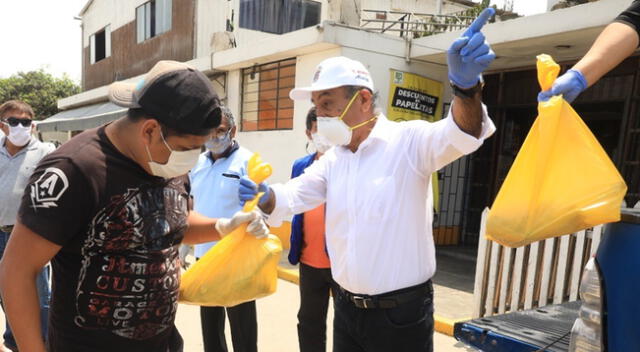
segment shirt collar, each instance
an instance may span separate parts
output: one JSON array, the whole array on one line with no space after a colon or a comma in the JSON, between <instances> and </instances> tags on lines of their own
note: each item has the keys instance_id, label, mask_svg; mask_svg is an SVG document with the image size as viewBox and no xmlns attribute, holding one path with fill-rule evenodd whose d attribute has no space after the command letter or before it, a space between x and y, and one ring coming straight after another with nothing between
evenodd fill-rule
<instances>
[{"instance_id":1,"label":"shirt collar","mask_svg":"<svg viewBox=\"0 0 640 352\"><path fill-rule=\"evenodd\" d=\"M384 142L388 141L391 135L391 127L393 127L393 123L387 119L383 113L378 113L377 116L376 122L372 130L365 140L362 142L358 148L358 151L366 149L368 146L377 141L381 141ZM351 153L348 148L342 147L337 149Z\"/></svg>"},{"instance_id":2,"label":"shirt collar","mask_svg":"<svg viewBox=\"0 0 640 352\"><path fill-rule=\"evenodd\" d=\"M388 120L386 116L382 113L379 113L376 121L376 125L375 125L367 139L367 140L372 139L377 139L387 141L391 135L390 133L390 129L392 122Z\"/></svg>"},{"instance_id":3,"label":"shirt collar","mask_svg":"<svg viewBox=\"0 0 640 352\"><path fill-rule=\"evenodd\" d=\"M227 149L227 151L221 155L218 159L214 159L210 150L206 154L208 158L214 164L216 160L220 160L228 157L232 154L239 149L239 143L235 140L233 140L232 143L231 147Z\"/></svg>"}]
</instances>

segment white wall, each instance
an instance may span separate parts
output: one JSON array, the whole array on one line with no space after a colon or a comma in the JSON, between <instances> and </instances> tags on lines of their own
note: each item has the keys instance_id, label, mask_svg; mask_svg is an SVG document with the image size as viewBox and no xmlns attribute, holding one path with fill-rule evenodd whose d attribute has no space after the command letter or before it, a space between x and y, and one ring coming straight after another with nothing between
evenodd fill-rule
<instances>
[{"instance_id":1,"label":"white wall","mask_svg":"<svg viewBox=\"0 0 640 352\"><path fill-rule=\"evenodd\" d=\"M404 58L396 56L387 55L374 52L344 47L343 50L343 55L353 59L361 61L369 70L373 79L375 88L379 93L379 105L385 113L387 109L389 91L390 77L390 70L393 69L418 74L434 80L442 82L446 88L448 80L446 67L414 61L407 63Z\"/></svg>"},{"instance_id":2,"label":"white wall","mask_svg":"<svg viewBox=\"0 0 640 352\"><path fill-rule=\"evenodd\" d=\"M240 0L197 0L196 45L196 57L206 56L210 54L212 50L211 40L214 33L226 31L226 20L230 19L233 11L233 15L234 30L233 34L238 47L250 45L254 42L267 38L276 37L280 35L240 28L239 22L240 16ZM321 22L327 18L328 8L327 0L317 1L322 3Z\"/></svg>"},{"instance_id":3,"label":"white wall","mask_svg":"<svg viewBox=\"0 0 640 352\"><path fill-rule=\"evenodd\" d=\"M89 37L109 24L112 32L130 22L135 20L135 8L149 0L95 0L83 15L83 47L89 46Z\"/></svg>"},{"instance_id":4,"label":"white wall","mask_svg":"<svg viewBox=\"0 0 640 352\"><path fill-rule=\"evenodd\" d=\"M436 14L437 2L436 0L362 0L362 9L373 10L400 11L423 13ZM447 2L443 0L442 10L442 14L460 11L465 9L465 7Z\"/></svg>"},{"instance_id":5,"label":"white wall","mask_svg":"<svg viewBox=\"0 0 640 352\"><path fill-rule=\"evenodd\" d=\"M561 0L534 0L536 1L528 0L492 0L490 5L495 5L500 9L504 8L505 4L513 2L513 11L521 15L526 16L547 12L551 7Z\"/></svg>"},{"instance_id":6,"label":"white wall","mask_svg":"<svg viewBox=\"0 0 640 352\"><path fill-rule=\"evenodd\" d=\"M231 17L232 3L226 0L197 0L196 5L196 57L204 56L209 54L213 33L224 31L226 30L226 19ZM239 16L237 9L235 15L237 23Z\"/></svg>"},{"instance_id":7,"label":"white wall","mask_svg":"<svg viewBox=\"0 0 640 352\"><path fill-rule=\"evenodd\" d=\"M43 142L52 142L56 141L60 143L64 143L69 140L69 133L67 132L55 131L52 131L48 132L43 132L41 133Z\"/></svg>"},{"instance_id":8,"label":"white wall","mask_svg":"<svg viewBox=\"0 0 640 352\"><path fill-rule=\"evenodd\" d=\"M290 178L291 168L293 161L307 154L305 147L307 142L305 122L307 112L311 107L310 101L304 102L296 101L294 105L294 119L293 130L279 131L263 131L239 132L237 138L241 145L255 152L259 152L264 160L272 164L274 172L273 176L269 179L269 183L284 182ZM310 85L315 68L321 61L327 58L341 55L339 48L297 57L296 68L296 86L306 86ZM228 105L236 115L238 126L240 123L241 87L240 70L229 72L227 87L228 97Z\"/></svg>"}]
</instances>

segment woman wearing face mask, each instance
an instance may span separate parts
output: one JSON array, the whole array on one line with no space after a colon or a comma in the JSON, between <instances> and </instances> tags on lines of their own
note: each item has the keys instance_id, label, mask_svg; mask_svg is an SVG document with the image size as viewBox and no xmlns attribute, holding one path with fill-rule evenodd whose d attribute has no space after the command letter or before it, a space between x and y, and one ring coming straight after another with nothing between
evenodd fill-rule
<instances>
[{"instance_id":1,"label":"woman wearing face mask","mask_svg":"<svg viewBox=\"0 0 640 352\"><path fill-rule=\"evenodd\" d=\"M295 216L292 223L291 246L288 258L290 263L294 265L300 263L300 292L301 302L298 314L298 331L300 352L319 351L326 352L326 320L330 290L333 290L333 280L331 275L330 262L326 250L324 224L325 209L323 204L314 209ZM307 113L306 124L306 134L310 143L314 146L315 152L295 161L292 170L292 179L303 173L305 169L322 156L331 146L330 142L317 132L317 117L315 107Z\"/></svg>"}]
</instances>

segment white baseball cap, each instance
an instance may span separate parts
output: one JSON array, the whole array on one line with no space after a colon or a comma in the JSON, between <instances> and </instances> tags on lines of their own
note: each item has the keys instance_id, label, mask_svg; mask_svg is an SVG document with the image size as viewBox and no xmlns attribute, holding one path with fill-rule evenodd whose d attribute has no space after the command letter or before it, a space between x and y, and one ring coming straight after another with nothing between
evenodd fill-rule
<instances>
[{"instance_id":1,"label":"white baseball cap","mask_svg":"<svg viewBox=\"0 0 640 352\"><path fill-rule=\"evenodd\" d=\"M361 86L370 89L373 93L374 89L373 81L369 72L361 62L347 58L347 57L340 56L330 58L323 61L316 67L311 86L292 89L289 95L292 100L310 100L312 92L330 89L345 86Z\"/></svg>"}]
</instances>

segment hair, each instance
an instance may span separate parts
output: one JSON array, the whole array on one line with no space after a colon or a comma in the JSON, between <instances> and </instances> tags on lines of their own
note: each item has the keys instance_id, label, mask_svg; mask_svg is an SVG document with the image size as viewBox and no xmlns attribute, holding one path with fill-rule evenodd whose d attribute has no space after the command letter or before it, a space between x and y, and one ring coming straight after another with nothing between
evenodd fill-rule
<instances>
[{"instance_id":1,"label":"hair","mask_svg":"<svg viewBox=\"0 0 640 352\"><path fill-rule=\"evenodd\" d=\"M144 119L149 119L154 118L141 108L128 108L126 116L127 120L132 123L136 123ZM174 129L168 127L160 121L156 119L160 125L163 136L166 138L170 136L182 136L189 133L183 133Z\"/></svg>"},{"instance_id":2,"label":"hair","mask_svg":"<svg viewBox=\"0 0 640 352\"><path fill-rule=\"evenodd\" d=\"M220 106L221 117L226 119L228 123L229 127L229 131L230 130L236 126L236 122L233 114L231 110L226 106Z\"/></svg>"},{"instance_id":3,"label":"hair","mask_svg":"<svg viewBox=\"0 0 640 352\"><path fill-rule=\"evenodd\" d=\"M347 99L351 99L356 93L357 92L363 89L365 89L369 91L372 95L372 109L374 113L376 113L380 112L380 107L379 109L378 102L379 96L378 92L374 92L372 91L368 88L363 86L352 85L348 85L346 86L342 86L344 87L345 95Z\"/></svg>"},{"instance_id":4,"label":"hair","mask_svg":"<svg viewBox=\"0 0 640 352\"><path fill-rule=\"evenodd\" d=\"M31 106L23 101L17 100L10 100L0 105L0 116L4 116L8 112L15 111L29 115L32 120L35 116L34 112Z\"/></svg>"},{"instance_id":5,"label":"hair","mask_svg":"<svg viewBox=\"0 0 640 352\"><path fill-rule=\"evenodd\" d=\"M317 108L313 107L308 111L306 118L306 129L310 131L312 128L313 122L317 122L317 116L316 109Z\"/></svg>"}]
</instances>

